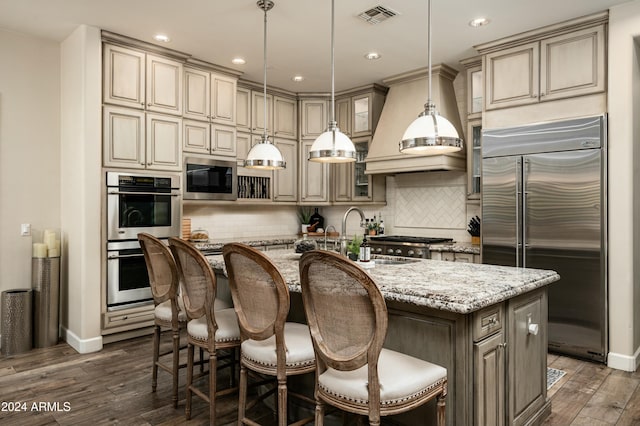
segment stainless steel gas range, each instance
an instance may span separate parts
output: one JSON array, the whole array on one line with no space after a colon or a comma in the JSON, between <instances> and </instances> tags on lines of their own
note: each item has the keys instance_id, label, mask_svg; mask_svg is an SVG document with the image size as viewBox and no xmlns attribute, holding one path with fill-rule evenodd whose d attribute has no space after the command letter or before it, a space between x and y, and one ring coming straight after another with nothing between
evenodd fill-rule
<instances>
[{"instance_id":1,"label":"stainless steel gas range","mask_svg":"<svg viewBox=\"0 0 640 426\"><path fill-rule=\"evenodd\" d=\"M431 257L429 248L431 244L453 242L452 238L417 237L409 236L396 236L384 235L382 236L375 236L369 237L369 241L371 248L371 253L384 255L410 257L427 259Z\"/></svg>"}]
</instances>

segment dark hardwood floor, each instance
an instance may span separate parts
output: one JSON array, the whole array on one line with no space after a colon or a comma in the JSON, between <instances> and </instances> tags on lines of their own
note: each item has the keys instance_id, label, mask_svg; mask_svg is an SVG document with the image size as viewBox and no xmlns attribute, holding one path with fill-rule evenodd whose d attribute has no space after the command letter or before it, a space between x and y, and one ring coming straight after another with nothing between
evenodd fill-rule
<instances>
[{"instance_id":1,"label":"dark hardwood floor","mask_svg":"<svg viewBox=\"0 0 640 426\"><path fill-rule=\"evenodd\" d=\"M0 358L0 424L19 425L209 425L208 406L198 398L194 398L192 419L187 422L184 418L184 392L181 386L179 408L173 409L171 402L171 380L168 374L159 372L157 392L151 393L151 335L119 342L107 344L101 352L81 355L64 343L49 348L35 349L27 353ZM550 354L547 365L567 372L549 391L552 402L552 413L543 425L640 425L640 372L630 373L611 369L603 365ZM234 424L237 397L233 395L219 399L218 425ZM274 424L275 420L269 411L258 404L255 415L268 424ZM185 382L184 373L180 384Z\"/></svg>"}]
</instances>

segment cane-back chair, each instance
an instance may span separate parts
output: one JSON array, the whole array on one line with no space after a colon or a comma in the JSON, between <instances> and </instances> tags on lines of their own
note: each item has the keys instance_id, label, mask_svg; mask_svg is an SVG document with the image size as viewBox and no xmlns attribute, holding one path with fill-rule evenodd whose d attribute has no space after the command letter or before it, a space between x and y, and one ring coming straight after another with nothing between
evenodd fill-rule
<instances>
[{"instance_id":1,"label":"cane-back chair","mask_svg":"<svg viewBox=\"0 0 640 426\"><path fill-rule=\"evenodd\" d=\"M309 373L315 371L315 362L313 348L308 327L303 324L286 321L290 306L289 291L282 275L276 265L262 252L246 245L238 243L230 243L222 248L234 305L238 318L242 337L240 369L240 392L238 412L238 424L257 424L246 417L248 369L267 376L276 376L277 382L278 426L287 425L287 395L300 397L312 403L313 401L287 390L287 376ZM299 420L292 424L300 425L312 421L313 417Z\"/></svg>"},{"instance_id":2,"label":"cane-back chair","mask_svg":"<svg viewBox=\"0 0 640 426\"><path fill-rule=\"evenodd\" d=\"M178 273L174 259L167 245L157 238L147 233L138 233L138 240L144 255L154 306L153 362L152 371L152 391L155 392L157 388L157 380L158 368L172 374L173 407L177 407L178 399L179 356L180 344L180 330L185 327L187 318L185 312L179 308L178 293ZM169 328L172 333L172 350L160 353L161 328ZM161 357L172 353L171 365L161 362Z\"/></svg>"},{"instance_id":3,"label":"cane-back chair","mask_svg":"<svg viewBox=\"0 0 640 426\"><path fill-rule=\"evenodd\" d=\"M174 256L182 287L183 301L188 320L187 327L188 352L185 415L188 420L191 416L192 393L209 403L210 413L210 424L215 426L216 418L216 397L231 393L237 390L231 387L218 391L216 382L220 350L229 351L233 355L240 344L240 333L235 313L232 308L215 310L216 286L216 277L205 256L190 243L177 238L171 237L168 242ZM194 347L202 348L208 352L209 358L209 391L207 395L193 384ZM233 356L231 364L231 381L234 382L235 373Z\"/></svg>"},{"instance_id":4,"label":"cane-back chair","mask_svg":"<svg viewBox=\"0 0 640 426\"><path fill-rule=\"evenodd\" d=\"M381 416L393 415L413 409L437 397L437 425L445 425L445 399L447 391L447 371L443 367L403 354L383 348L388 322L387 308L382 294L371 277L357 264L335 253L315 250L303 254L299 263L304 308L314 344L317 364L315 393L316 403L316 426L323 426L325 404L353 413L368 416L370 425L380 425Z\"/></svg>"}]
</instances>

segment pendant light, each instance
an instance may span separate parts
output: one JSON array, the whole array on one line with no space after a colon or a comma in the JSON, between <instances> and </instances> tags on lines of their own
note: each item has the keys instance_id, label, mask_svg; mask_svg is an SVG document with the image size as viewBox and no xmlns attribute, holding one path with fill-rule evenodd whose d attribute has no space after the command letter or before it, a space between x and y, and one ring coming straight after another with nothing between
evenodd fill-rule
<instances>
[{"instance_id":1,"label":"pendant light","mask_svg":"<svg viewBox=\"0 0 640 426\"><path fill-rule=\"evenodd\" d=\"M356 151L353 143L348 136L341 132L337 126L335 118L335 107L334 48L334 0L331 3L331 105L330 118L327 130L320 135L313 143L309 152L308 160L316 162L335 163L354 162L356 159Z\"/></svg>"},{"instance_id":2,"label":"pendant light","mask_svg":"<svg viewBox=\"0 0 640 426\"><path fill-rule=\"evenodd\" d=\"M284 169L286 164L280 151L269 139L267 125L267 95L266 91L267 87L267 11L274 7L274 2L270 0L259 0L256 5L264 11L264 68L263 85L264 107L264 132L259 143L258 143L251 148L244 163L244 168L250 168L268 170Z\"/></svg>"},{"instance_id":3,"label":"pendant light","mask_svg":"<svg viewBox=\"0 0 640 426\"><path fill-rule=\"evenodd\" d=\"M400 150L402 153L423 155L433 155L460 151L463 146L463 142L454 126L445 118L439 115L432 100L432 80L431 76L432 72L431 55L431 0L428 0L428 99L425 105L425 111L420 114L418 118L413 121L406 130L400 143Z\"/></svg>"}]
</instances>

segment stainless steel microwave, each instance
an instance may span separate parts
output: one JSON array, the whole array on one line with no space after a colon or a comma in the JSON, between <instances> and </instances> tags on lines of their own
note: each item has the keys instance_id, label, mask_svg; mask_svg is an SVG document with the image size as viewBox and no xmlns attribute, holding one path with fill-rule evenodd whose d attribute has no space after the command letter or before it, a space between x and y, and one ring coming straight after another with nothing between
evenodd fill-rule
<instances>
[{"instance_id":1,"label":"stainless steel microwave","mask_svg":"<svg viewBox=\"0 0 640 426\"><path fill-rule=\"evenodd\" d=\"M183 199L188 200L237 200L237 166L235 160L222 160L197 157L185 157L184 162Z\"/></svg>"}]
</instances>

